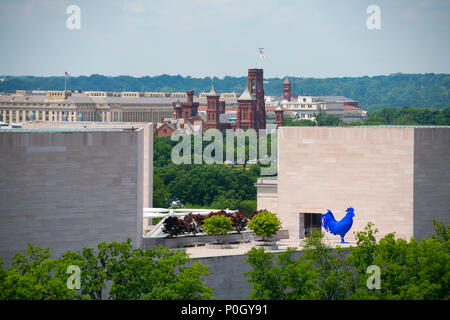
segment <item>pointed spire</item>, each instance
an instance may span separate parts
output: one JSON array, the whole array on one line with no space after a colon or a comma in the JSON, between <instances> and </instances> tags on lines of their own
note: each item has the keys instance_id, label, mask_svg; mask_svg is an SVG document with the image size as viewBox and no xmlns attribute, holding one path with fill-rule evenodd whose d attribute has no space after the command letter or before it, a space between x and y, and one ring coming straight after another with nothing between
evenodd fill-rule
<instances>
[{"instance_id":1,"label":"pointed spire","mask_svg":"<svg viewBox=\"0 0 450 320\"><path fill-rule=\"evenodd\" d=\"M248 87L246 87L244 91L238 99L239 100L256 100L249 90L248 91Z\"/></svg>"},{"instance_id":2,"label":"pointed spire","mask_svg":"<svg viewBox=\"0 0 450 320\"><path fill-rule=\"evenodd\" d=\"M283 84L290 84L290 82L288 78L288 76L286 76L284 80Z\"/></svg>"},{"instance_id":3,"label":"pointed spire","mask_svg":"<svg viewBox=\"0 0 450 320\"><path fill-rule=\"evenodd\" d=\"M214 83L212 83L212 86L210 92L206 95L211 96L217 96L217 92L216 94Z\"/></svg>"},{"instance_id":4,"label":"pointed spire","mask_svg":"<svg viewBox=\"0 0 450 320\"><path fill-rule=\"evenodd\" d=\"M278 111L282 111L281 104L280 106L280 102L278 99L277 106L276 110Z\"/></svg>"}]
</instances>

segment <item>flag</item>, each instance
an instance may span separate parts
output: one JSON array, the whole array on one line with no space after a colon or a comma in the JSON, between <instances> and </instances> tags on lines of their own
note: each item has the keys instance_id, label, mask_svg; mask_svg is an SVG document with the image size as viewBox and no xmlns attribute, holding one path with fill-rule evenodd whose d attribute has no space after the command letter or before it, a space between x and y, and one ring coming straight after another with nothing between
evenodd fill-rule
<instances>
[{"instance_id":1,"label":"flag","mask_svg":"<svg viewBox=\"0 0 450 320\"><path fill-rule=\"evenodd\" d=\"M69 76L71 75L67 72L65 72L65 76Z\"/></svg>"},{"instance_id":2,"label":"flag","mask_svg":"<svg viewBox=\"0 0 450 320\"><path fill-rule=\"evenodd\" d=\"M264 48L259 48L259 52L261 60L263 57L264 59Z\"/></svg>"}]
</instances>

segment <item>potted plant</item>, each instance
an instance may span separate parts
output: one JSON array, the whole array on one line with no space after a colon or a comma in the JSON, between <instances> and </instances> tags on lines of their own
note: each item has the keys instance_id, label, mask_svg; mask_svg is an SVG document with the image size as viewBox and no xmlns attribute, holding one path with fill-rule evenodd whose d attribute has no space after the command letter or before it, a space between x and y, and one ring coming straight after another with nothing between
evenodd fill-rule
<instances>
[{"instance_id":1,"label":"potted plant","mask_svg":"<svg viewBox=\"0 0 450 320\"><path fill-rule=\"evenodd\" d=\"M214 215L204 220L203 219L202 229L209 235L215 236L216 243L220 243L221 238L229 232L233 230L231 218L224 215Z\"/></svg>"},{"instance_id":2,"label":"potted plant","mask_svg":"<svg viewBox=\"0 0 450 320\"><path fill-rule=\"evenodd\" d=\"M268 245L268 241L275 235L277 231L281 229L281 222L275 213L271 213L265 210L264 210L253 216L247 227L252 230L256 235L262 238L264 245Z\"/></svg>"}]
</instances>

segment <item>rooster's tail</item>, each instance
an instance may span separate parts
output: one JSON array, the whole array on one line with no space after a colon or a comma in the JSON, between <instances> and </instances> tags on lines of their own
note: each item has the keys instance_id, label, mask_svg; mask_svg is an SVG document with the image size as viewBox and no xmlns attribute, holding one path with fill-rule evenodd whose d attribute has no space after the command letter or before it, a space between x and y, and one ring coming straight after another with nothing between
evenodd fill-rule
<instances>
[{"instance_id":1,"label":"rooster's tail","mask_svg":"<svg viewBox=\"0 0 450 320\"><path fill-rule=\"evenodd\" d=\"M324 228L326 231L330 232L331 224L335 222L336 222L334 216L330 210L328 210L327 213L321 215L321 224Z\"/></svg>"}]
</instances>

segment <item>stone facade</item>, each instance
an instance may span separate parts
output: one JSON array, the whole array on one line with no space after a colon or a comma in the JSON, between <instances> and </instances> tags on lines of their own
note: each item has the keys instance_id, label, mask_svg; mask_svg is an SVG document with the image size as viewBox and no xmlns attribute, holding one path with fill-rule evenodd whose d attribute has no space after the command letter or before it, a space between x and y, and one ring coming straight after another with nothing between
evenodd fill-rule
<instances>
[{"instance_id":1,"label":"stone facade","mask_svg":"<svg viewBox=\"0 0 450 320\"><path fill-rule=\"evenodd\" d=\"M153 131L150 123L148 129L140 128L136 130L114 129L107 130L85 128L81 129L27 129L3 131L0 134L0 218L0 258L8 264L13 254L25 250L28 242L45 247L49 246L53 255L57 256L68 250L79 250L85 247L96 247L99 241L124 241L130 237L135 246L140 246L142 238L142 217L143 207L152 206L152 157Z\"/></svg>"},{"instance_id":2,"label":"stone facade","mask_svg":"<svg viewBox=\"0 0 450 320\"><path fill-rule=\"evenodd\" d=\"M257 210L267 210L270 212L278 213L278 182L277 177L262 177L257 179L257 183L255 185L257 189Z\"/></svg>"},{"instance_id":3,"label":"stone facade","mask_svg":"<svg viewBox=\"0 0 450 320\"><path fill-rule=\"evenodd\" d=\"M346 239L352 240L354 231L362 230L368 221L372 221L379 230L379 238L393 231L399 237L408 239L413 236L419 238L430 235L433 229L431 218L436 218L446 223L450 223L450 187L449 183L450 161L450 128L374 128L354 127L342 128L320 127L283 127L279 129L278 144L278 212L284 228L288 230L290 238L302 238L304 234L303 218L305 213L321 214L330 208L338 221L343 218L347 207L352 206L355 210L354 224Z\"/></svg>"},{"instance_id":4,"label":"stone facade","mask_svg":"<svg viewBox=\"0 0 450 320\"><path fill-rule=\"evenodd\" d=\"M436 218L446 223L450 223L450 136L450 128L445 129L433 128L418 128L414 130L414 205L414 235L418 237L429 237L433 231L432 218Z\"/></svg>"}]
</instances>

